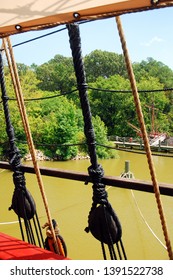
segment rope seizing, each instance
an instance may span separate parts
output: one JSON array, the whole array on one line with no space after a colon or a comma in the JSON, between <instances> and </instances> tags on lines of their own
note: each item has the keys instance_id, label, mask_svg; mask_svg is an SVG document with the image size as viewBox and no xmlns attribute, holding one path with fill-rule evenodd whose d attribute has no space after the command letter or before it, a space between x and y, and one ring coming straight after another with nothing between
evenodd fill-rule
<instances>
[{"instance_id":1,"label":"rope seizing","mask_svg":"<svg viewBox=\"0 0 173 280\"><path fill-rule=\"evenodd\" d=\"M166 245L168 253L170 259L173 260L173 253L169 236L165 217L161 199L160 194L159 186L157 180L153 161L150 147L146 129L143 115L139 97L138 90L136 84L135 78L128 51L122 26L120 17L118 16L117 15L116 20L117 26L124 55L125 61L130 82L134 99L135 107L136 105L136 110L143 138L147 159L154 190L157 205L161 223L162 228Z\"/></svg>"}]
</instances>

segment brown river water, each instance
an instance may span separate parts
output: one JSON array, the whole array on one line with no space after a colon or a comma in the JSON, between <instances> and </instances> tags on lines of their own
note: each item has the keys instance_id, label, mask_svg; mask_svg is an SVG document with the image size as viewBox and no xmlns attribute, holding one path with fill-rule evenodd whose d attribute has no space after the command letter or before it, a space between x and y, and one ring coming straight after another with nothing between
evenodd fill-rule
<instances>
[{"instance_id":1,"label":"brown river water","mask_svg":"<svg viewBox=\"0 0 173 280\"><path fill-rule=\"evenodd\" d=\"M63 237L66 243L69 257L76 260L103 260L100 242L93 237L90 233L86 233L84 230L87 225L88 214L90 210L92 202L92 184L86 185L82 182L75 181L43 176L43 180L46 194L52 218L56 219L60 228L60 233ZM165 248L165 244L159 216L154 194L128 190L106 186L109 201L120 219L123 231L122 239L126 250L128 260L154 260L158 259L163 260L168 258L167 250ZM21 238L16 215L13 211L8 211L8 208L11 204L11 199L14 187L12 180L12 172L0 169L0 183L1 187L0 198L0 231L16 237ZM135 178L150 181L150 177L146 157L145 155L128 152L118 151L118 158L98 161L104 167L105 175L118 176L124 171L125 160L130 160L130 171L133 172ZM173 183L173 171L172 167L173 157L153 156L157 178L159 182ZM26 174L26 184L36 202L38 215L42 226L47 221L46 214L40 193L35 175L31 174ZM42 166L85 172L90 164L89 160L77 160L79 161L56 162L40 162L39 165ZM171 242L173 243L173 197L161 196Z\"/></svg>"}]
</instances>

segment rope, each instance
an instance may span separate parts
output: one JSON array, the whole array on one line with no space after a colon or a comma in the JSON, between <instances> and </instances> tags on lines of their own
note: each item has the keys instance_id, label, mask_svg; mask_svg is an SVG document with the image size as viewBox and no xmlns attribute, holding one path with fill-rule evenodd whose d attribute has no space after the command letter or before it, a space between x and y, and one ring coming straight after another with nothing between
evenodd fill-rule
<instances>
[{"instance_id":1,"label":"rope","mask_svg":"<svg viewBox=\"0 0 173 280\"><path fill-rule=\"evenodd\" d=\"M9 67L10 72L13 85L15 93L17 94L18 90L18 87L16 78L13 70L13 66L12 65L10 56L8 51L7 42L8 42L6 38L2 39L3 44L2 44L4 49L7 60ZM20 103L18 101L18 105L19 109L21 115L23 114ZM22 121L24 117L22 116Z\"/></svg>"},{"instance_id":2,"label":"rope","mask_svg":"<svg viewBox=\"0 0 173 280\"><path fill-rule=\"evenodd\" d=\"M36 213L36 210L35 203L31 195L28 191L26 187L24 173L21 168L21 156L17 147L15 143L15 139L14 130L11 122L10 113L8 105L8 96L7 96L5 83L3 67L2 53L0 53L0 80L2 95L2 99L3 103L4 113L6 124L6 129L8 137L9 143L9 150L8 154L9 160L10 165L13 171L13 180L15 187L12 200L12 204L9 210L13 209L14 211L18 216L20 226L21 230L22 238L24 238L21 220L21 218L23 218L25 223L25 228L27 228L30 219L32 219Z\"/></svg>"},{"instance_id":3,"label":"rope","mask_svg":"<svg viewBox=\"0 0 173 280\"><path fill-rule=\"evenodd\" d=\"M88 89L99 91L113 93L132 93L132 90L122 90L124 89L120 90L122 89L118 90L110 89L96 88L89 86L88 85ZM138 93L152 93L157 92L172 91L173 89L173 88L163 88L165 89L160 89L144 90L138 90Z\"/></svg>"},{"instance_id":4,"label":"rope","mask_svg":"<svg viewBox=\"0 0 173 280\"><path fill-rule=\"evenodd\" d=\"M139 206L135 196L133 190L131 190L131 194L136 206L139 213L142 219L150 231L156 239L163 247L163 248L167 250L167 248L159 238L149 224L145 218Z\"/></svg>"},{"instance_id":5,"label":"rope","mask_svg":"<svg viewBox=\"0 0 173 280\"><path fill-rule=\"evenodd\" d=\"M126 64L127 69L131 85L132 90L138 118L140 124L140 128L143 136L144 145L146 153L149 168L154 190L156 201L160 218L162 228L166 245L169 257L172 261L173 257L173 252L171 246L170 238L169 238L167 226L161 199L160 194L159 186L157 180L152 157L151 151L147 134L143 115L138 92L134 75L132 66L130 60L129 54L127 48L123 30L122 27L121 21L119 16L117 16L116 19L117 26L121 42Z\"/></svg>"},{"instance_id":6,"label":"rope","mask_svg":"<svg viewBox=\"0 0 173 280\"><path fill-rule=\"evenodd\" d=\"M7 222L0 222L0 225L6 225L19 223L18 219L17 221Z\"/></svg>"},{"instance_id":7,"label":"rope","mask_svg":"<svg viewBox=\"0 0 173 280\"><path fill-rule=\"evenodd\" d=\"M11 61L10 65L10 70L15 87L15 91L16 97L18 104L23 124L27 138L29 149L31 154L34 167L38 183L42 197L46 212L48 220L51 230L55 247L56 253L59 253L58 245L52 223L52 220L49 208L48 203L44 189L44 187L42 179L37 160L36 159L36 155L33 141L29 124L23 98L22 91L20 84L17 68L14 58L14 56L11 44L9 37L3 39L3 42L6 53L7 53L7 48L6 44L8 44L8 47ZM7 59L9 58L8 56Z\"/></svg>"},{"instance_id":8,"label":"rope","mask_svg":"<svg viewBox=\"0 0 173 280\"><path fill-rule=\"evenodd\" d=\"M167 248L163 243L158 237L152 229L146 220L139 206L134 193L132 189L131 191L131 194L135 203L136 206L141 217L148 228L153 235L164 248L165 249L167 250ZM134 178L134 176L132 172L130 171L126 172L124 172L119 176L122 178L126 178L131 179L129 178ZM129 170L128 168L127 170Z\"/></svg>"},{"instance_id":9,"label":"rope","mask_svg":"<svg viewBox=\"0 0 173 280\"><path fill-rule=\"evenodd\" d=\"M77 25L71 25L73 24L69 25L68 26L71 49L72 50L73 60L75 71L77 82L79 92L79 96L83 115L84 121L84 132L86 136L89 152L91 159L91 164L92 164L95 169L98 165L97 161L96 150L95 135L93 127L91 117L92 119L87 93L87 87L85 74L85 70L83 64L81 49L81 44L80 39L77 35L75 31L77 30Z\"/></svg>"},{"instance_id":10,"label":"rope","mask_svg":"<svg viewBox=\"0 0 173 280\"><path fill-rule=\"evenodd\" d=\"M98 164L97 160L96 147L96 143L94 130L92 122L92 117L88 98L86 78L81 49L81 41L80 37L79 26L75 24L70 24L66 27L68 27L71 51L72 51L73 61L77 83L82 112L84 121L84 131L86 138L91 165L88 169L89 175L93 183L93 201L91 209L88 218L88 227L84 230L87 232L91 231L94 237L100 241L102 249L104 259L106 258L104 243L108 245L110 256L111 259L116 259L115 251L113 245L115 242L116 244L120 241L122 232L120 223L112 207L108 201L107 197L107 193L105 189L105 185L101 183L104 173L102 166ZM119 254L119 255L121 259L121 255ZM125 259L127 257L124 255Z\"/></svg>"},{"instance_id":11,"label":"rope","mask_svg":"<svg viewBox=\"0 0 173 280\"><path fill-rule=\"evenodd\" d=\"M74 90L67 92L62 92L62 93L50 96L41 97L37 98L26 98L23 100L28 102L31 101L45 100L54 98L71 94L77 91L78 91L78 89L74 89ZM132 91L130 90L118 90L110 89L96 88L88 86L88 90L89 89L97 91L100 91L108 93L132 93ZM173 88L164 88L166 89L161 89L145 90L138 90L138 93L149 93L160 92L173 91ZM16 98L9 98L9 100L14 101L16 101Z\"/></svg>"},{"instance_id":12,"label":"rope","mask_svg":"<svg viewBox=\"0 0 173 280\"><path fill-rule=\"evenodd\" d=\"M0 173L2 173L6 170L4 169L0 171Z\"/></svg>"},{"instance_id":13,"label":"rope","mask_svg":"<svg viewBox=\"0 0 173 280\"><path fill-rule=\"evenodd\" d=\"M35 98L25 98L24 101L28 101L26 102L31 101L45 100L54 98L67 95L70 94L71 94L77 91L79 89L76 89L72 90L68 92L62 92L62 93L50 96ZM16 101L16 99L14 98L9 98L9 100Z\"/></svg>"},{"instance_id":14,"label":"rope","mask_svg":"<svg viewBox=\"0 0 173 280\"><path fill-rule=\"evenodd\" d=\"M77 87L76 89L67 92L63 92L59 94L54 94L56 95L42 97L34 98L24 98L24 101L27 102L33 101L44 100L50 99L62 96L69 95L77 91L78 91ZM132 91L130 90L118 90L110 89L96 88L89 86L88 85L88 89L94 90L96 91L100 91L108 93L132 93ZM165 89L161 89L143 90L138 90L138 93L149 93L162 92L173 91L173 88L163 88ZM9 98L9 100L14 101L16 101L16 98ZM0 103L2 102L1 100Z\"/></svg>"},{"instance_id":15,"label":"rope","mask_svg":"<svg viewBox=\"0 0 173 280\"><path fill-rule=\"evenodd\" d=\"M19 43L12 45L13 48L29 43L40 39L44 38L48 36L53 35L62 31L66 30L68 28L64 27L63 28L50 32L47 33L39 36L37 36L28 40L23 41ZM87 20L79 22L79 24L89 23L93 21L91 20ZM2 50L4 50L3 46L0 50L4 51Z\"/></svg>"}]
</instances>

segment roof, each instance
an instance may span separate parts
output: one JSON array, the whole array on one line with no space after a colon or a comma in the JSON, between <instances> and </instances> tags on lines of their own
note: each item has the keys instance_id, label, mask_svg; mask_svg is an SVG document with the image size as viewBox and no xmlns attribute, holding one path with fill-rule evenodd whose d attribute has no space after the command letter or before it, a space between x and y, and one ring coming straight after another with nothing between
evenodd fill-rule
<instances>
[{"instance_id":1,"label":"roof","mask_svg":"<svg viewBox=\"0 0 173 280\"><path fill-rule=\"evenodd\" d=\"M99 0L67 0L24 0L7 0L1 1L0 8L0 36L1 38L9 35L23 32L31 30L35 30L47 28L76 21L91 20L103 18L113 16L120 15L126 13L159 8L170 6L173 6L173 0L105 0L107 1Z\"/></svg>"}]
</instances>

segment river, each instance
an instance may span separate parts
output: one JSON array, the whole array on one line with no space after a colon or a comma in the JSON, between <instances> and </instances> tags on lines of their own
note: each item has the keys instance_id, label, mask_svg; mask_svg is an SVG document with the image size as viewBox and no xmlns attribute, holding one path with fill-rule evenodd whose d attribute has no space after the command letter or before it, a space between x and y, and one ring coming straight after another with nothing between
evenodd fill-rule
<instances>
[{"instance_id":1,"label":"river","mask_svg":"<svg viewBox=\"0 0 173 280\"><path fill-rule=\"evenodd\" d=\"M92 259L98 260L103 258L100 243L90 233L86 233L84 230L87 225L88 214L90 210L92 202L92 184L86 185L82 182L68 180L43 176L43 180L46 194L52 218L56 219L60 228L60 233L65 240L68 251L68 256L73 259L85 260ZM120 219L123 231L122 239L125 247L128 259L145 259L149 260L164 259L168 259L168 255L166 250L161 226L154 194L128 190L107 186L108 198L112 206ZM106 175L119 176L124 170L125 161L130 160L130 169L136 179L151 180L145 155L128 152L118 151L118 158L106 160L98 160L103 167ZM8 208L11 204L11 199L14 187L12 180L12 175L10 171L0 169L1 194L0 199L1 210L0 219L0 231L21 238L16 216L13 211L8 211ZM173 183L172 158L159 156L153 156L157 177L159 182ZM26 174L26 179L27 187L33 195L37 205L37 211L42 225L47 221L45 211L35 175L30 174ZM48 167L59 168L67 170L73 170L81 172L87 172L87 169L90 164L89 160L77 160L79 161L55 162L40 162L39 165ZM173 197L161 196L170 238L173 244Z\"/></svg>"}]
</instances>

